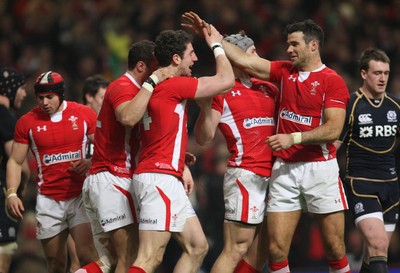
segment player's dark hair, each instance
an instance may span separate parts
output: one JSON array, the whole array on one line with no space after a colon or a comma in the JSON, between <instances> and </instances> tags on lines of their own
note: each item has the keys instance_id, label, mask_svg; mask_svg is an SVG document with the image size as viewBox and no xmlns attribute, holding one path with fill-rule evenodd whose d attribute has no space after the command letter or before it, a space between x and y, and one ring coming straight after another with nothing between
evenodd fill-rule
<instances>
[{"instance_id":1,"label":"player's dark hair","mask_svg":"<svg viewBox=\"0 0 400 273\"><path fill-rule=\"evenodd\" d=\"M390 59L384 51L378 49L372 48L368 48L361 53L361 56L359 60L359 73L363 70L368 71L369 67L369 62L372 60L390 64Z\"/></svg>"},{"instance_id":2,"label":"player's dark hair","mask_svg":"<svg viewBox=\"0 0 400 273\"><path fill-rule=\"evenodd\" d=\"M321 27L312 20L311 19L307 19L307 20L299 22L297 22L287 25L285 30L285 34L288 35L295 32L302 32L304 35L304 39L307 44L313 40L317 40L319 44L319 50L320 52L322 48L324 43L324 33Z\"/></svg>"},{"instance_id":3,"label":"player's dark hair","mask_svg":"<svg viewBox=\"0 0 400 273\"><path fill-rule=\"evenodd\" d=\"M171 64L171 61L174 54L178 54L182 59L188 44L192 42L193 38L190 34L182 30L165 30L160 33L156 38L156 45L154 53L161 67L165 67Z\"/></svg>"},{"instance_id":4,"label":"player's dark hair","mask_svg":"<svg viewBox=\"0 0 400 273\"><path fill-rule=\"evenodd\" d=\"M129 70L133 70L138 62L142 61L148 66L150 66L153 57L155 45L154 42L147 40L143 40L133 44L129 50L128 57L128 68Z\"/></svg>"},{"instance_id":5,"label":"player's dark hair","mask_svg":"<svg viewBox=\"0 0 400 273\"><path fill-rule=\"evenodd\" d=\"M90 77L89 77L84 81L83 88L82 87L83 94L82 99L84 104L88 103L87 102L86 98L86 94L88 94L93 97L96 96L96 95L100 88L107 88L110 83L106 78L101 75L95 75Z\"/></svg>"}]
</instances>

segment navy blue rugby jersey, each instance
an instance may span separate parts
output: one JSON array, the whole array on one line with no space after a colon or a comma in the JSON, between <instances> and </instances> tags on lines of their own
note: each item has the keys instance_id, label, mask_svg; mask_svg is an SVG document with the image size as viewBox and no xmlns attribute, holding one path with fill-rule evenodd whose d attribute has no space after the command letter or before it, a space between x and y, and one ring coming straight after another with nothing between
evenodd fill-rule
<instances>
[{"instance_id":1,"label":"navy blue rugby jersey","mask_svg":"<svg viewBox=\"0 0 400 273\"><path fill-rule=\"evenodd\" d=\"M397 137L399 136L400 106L400 100L390 94L386 94L382 99L378 100L367 98L363 92L359 90L351 94L350 101L347 106L346 113L346 119L343 130L339 139L346 147L346 177L363 178L377 180L390 181L397 180L395 150Z\"/></svg>"}]
</instances>

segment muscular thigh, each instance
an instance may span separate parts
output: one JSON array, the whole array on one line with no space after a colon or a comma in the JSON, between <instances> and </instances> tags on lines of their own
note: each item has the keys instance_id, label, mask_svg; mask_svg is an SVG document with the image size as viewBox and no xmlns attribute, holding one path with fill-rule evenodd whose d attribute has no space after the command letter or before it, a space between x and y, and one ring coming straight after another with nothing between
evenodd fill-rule
<instances>
[{"instance_id":1,"label":"muscular thigh","mask_svg":"<svg viewBox=\"0 0 400 273\"><path fill-rule=\"evenodd\" d=\"M290 245L291 241L297 225L302 213L301 209L297 211L283 212L268 212L266 220L267 224L268 236L271 246L279 246L279 248L285 248L288 252Z\"/></svg>"},{"instance_id":2,"label":"muscular thigh","mask_svg":"<svg viewBox=\"0 0 400 273\"><path fill-rule=\"evenodd\" d=\"M326 214L314 214L315 217L319 224L322 236L325 246L326 253L328 259L334 259L341 258L345 254L344 237L344 232L345 220L344 211L335 212Z\"/></svg>"},{"instance_id":3,"label":"muscular thigh","mask_svg":"<svg viewBox=\"0 0 400 273\"><path fill-rule=\"evenodd\" d=\"M200 246L204 244L207 244L207 241L201 225L197 216L192 216L187 219L183 232L176 232L172 233L173 238L184 248L188 248L193 247Z\"/></svg>"}]
</instances>

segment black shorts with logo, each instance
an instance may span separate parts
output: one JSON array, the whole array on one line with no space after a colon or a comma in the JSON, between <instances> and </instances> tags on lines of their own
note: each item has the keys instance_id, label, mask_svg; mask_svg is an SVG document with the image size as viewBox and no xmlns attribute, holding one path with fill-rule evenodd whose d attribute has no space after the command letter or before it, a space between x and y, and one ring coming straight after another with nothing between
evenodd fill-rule
<instances>
[{"instance_id":1,"label":"black shorts with logo","mask_svg":"<svg viewBox=\"0 0 400 273\"><path fill-rule=\"evenodd\" d=\"M18 221L9 215L6 203L6 191L5 187L1 186L0 189L0 243L14 242L16 239L18 231L19 224Z\"/></svg>"},{"instance_id":2,"label":"black shorts with logo","mask_svg":"<svg viewBox=\"0 0 400 273\"><path fill-rule=\"evenodd\" d=\"M354 219L369 213L379 212L383 212L383 218L385 223L397 223L399 216L399 207L400 193L398 180L392 181L380 181L355 178L346 178L344 183L349 207Z\"/></svg>"}]
</instances>

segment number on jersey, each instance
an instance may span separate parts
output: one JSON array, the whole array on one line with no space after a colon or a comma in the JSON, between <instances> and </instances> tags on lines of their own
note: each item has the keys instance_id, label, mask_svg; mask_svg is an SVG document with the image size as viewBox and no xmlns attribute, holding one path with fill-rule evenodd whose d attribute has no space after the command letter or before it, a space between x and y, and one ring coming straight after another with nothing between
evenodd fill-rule
<instances>
[{"instance_id":1,"label":"number on jersey","mask_svg":"<svg viewBox=\"0 0 400 273\"><path fill-rule=\"evenodd\" d=\"M142 123L144 128L144 130L150 130L150 123L152 123L152 119L148 114L148 110L146 110L142 119Z\"/></svg>"}]
</instances>

